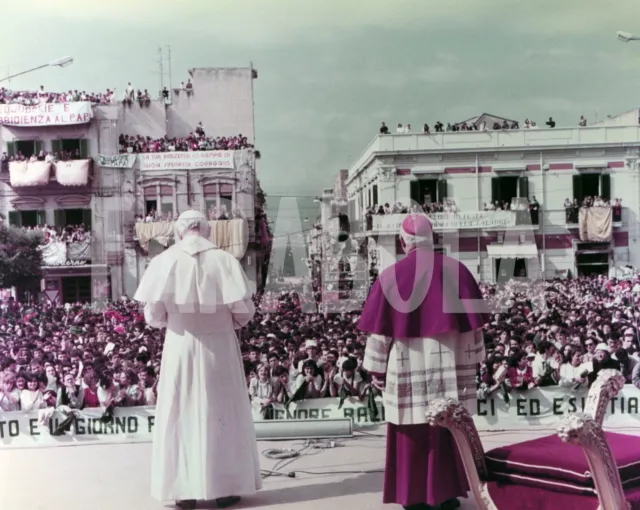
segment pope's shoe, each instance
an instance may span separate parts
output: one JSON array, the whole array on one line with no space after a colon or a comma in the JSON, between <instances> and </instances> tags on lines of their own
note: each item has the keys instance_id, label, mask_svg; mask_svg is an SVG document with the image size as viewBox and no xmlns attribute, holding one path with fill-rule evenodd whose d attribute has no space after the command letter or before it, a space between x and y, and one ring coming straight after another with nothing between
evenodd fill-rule
<instances>
[{"instance_id":1,"label":"pope's shoe","mask_svg":"<svg viewBox=\"0 0 640 510\"><path fill-rule=\"evenodd\" d=\"M238 503L241 499L239 496L228 496L230 497L217 498L216 501L217 508L223 509L226 508L230 507Z\"/></svg>"}]
</instances>

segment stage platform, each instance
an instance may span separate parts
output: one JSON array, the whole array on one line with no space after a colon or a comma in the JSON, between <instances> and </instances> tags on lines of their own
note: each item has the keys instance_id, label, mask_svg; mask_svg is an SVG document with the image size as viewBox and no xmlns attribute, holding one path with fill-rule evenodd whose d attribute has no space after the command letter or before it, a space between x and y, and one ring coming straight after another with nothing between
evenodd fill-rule
<instances>
[{"instance_id":1,"label":"stage platform","mask_svg":"<svg viewBox=\"0 0 640 510\"><path fill-rule=\"evenodd\" d=\"M161 510L173 506L156 502L149 497L151 444L123 444L116 445L76 446L27 449L0 449L0 509L7 510ZM310 450L311 454L299 456L281 469L283 473L296 472L296 477L270 476L265 479L263 490L233 507L238 509L257 508L264 510L317 510L330 508L334 510L392 510L401 506L383 505L381 501L385 447L384 427L369 430L368 435L357 433L353 439L340 440L335 448ZM529 428L520 432L486 432L481 434L485 450L553 433L550 429ZM258 448L262 452L269 449L301 448L301 442L286 441L272 442L261 441ZM261 456L262 469L272 469L278 461ZM472 498L463 500L462 509L469 510L477 508ZM215 508L215 502L199 504L198 508Z\"/></svg>"}]
</instances>

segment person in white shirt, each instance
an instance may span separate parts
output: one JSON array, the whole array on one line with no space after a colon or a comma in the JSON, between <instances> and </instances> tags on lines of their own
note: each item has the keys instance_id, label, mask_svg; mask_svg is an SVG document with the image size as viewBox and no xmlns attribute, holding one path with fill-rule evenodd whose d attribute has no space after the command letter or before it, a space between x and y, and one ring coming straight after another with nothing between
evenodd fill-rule
<instances>
[{"instance_id":1,"label":"person in white shirt","mask_svg":"<svg viewBox=\"0 0 640 510\"><path fill-rule=\"evenodd\" d=\"M403 125L400 122L397 127L396 132L397 134L401 134L405 132L404 129Z\"/></svg>"},{"instance_id":2,"label":"person in white shirt","mask_svg":"<svg viewBox=\"0 0 640 510\"><path fill-rule=\"evenodd\" d=\"M564 361L560 368L560 378L559 385L566 387L574 387L582 384L587 381L586 376L588 371L582 363L582 357L579 350L570 350Z\"/></svg>"},{"instance_id":3,"label":"person in white shirt","mask_svg":"<svg viewBox=\"0 0 640 510\"><path fill-rule=\"evenodd\" d=\"M550 342L546 340L542 340L537 347L537 353L533 361L532 366L533 376L537 386L543 386L555 384L558 379L557 368L557 363L553 362L552 357L556 350L554 345Z\"/></svg>"}]
</instances>

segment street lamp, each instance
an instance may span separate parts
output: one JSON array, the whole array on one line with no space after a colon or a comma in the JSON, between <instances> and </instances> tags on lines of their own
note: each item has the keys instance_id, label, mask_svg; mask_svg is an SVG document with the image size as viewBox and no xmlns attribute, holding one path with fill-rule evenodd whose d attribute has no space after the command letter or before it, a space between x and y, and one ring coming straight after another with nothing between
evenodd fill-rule
<instances>
[{"instance_id":1,"label":"street lamp","mask_svg":"<svg viewBox=\"0 0 640 510\"><path fill-rule=\"evenodd\" d=\"M6 81L19 76L47 67L59 67L63 68L73 64L74 60L73 57L67 56L52 61L48 63L11 75L0 79L0 82Z\"/></svg>"},{"instance_id":2,"label":"street lamp","mask_svg":"<svg viewBox=\"0 0 640 510\"><path fill-rule=\"evenodd\" d=\"M637 36L627 32L619 31L617 33L617 38L621 41L627 43L631 41L635 41L640 40L640 36Z\"/></svg>"}]
</instances>

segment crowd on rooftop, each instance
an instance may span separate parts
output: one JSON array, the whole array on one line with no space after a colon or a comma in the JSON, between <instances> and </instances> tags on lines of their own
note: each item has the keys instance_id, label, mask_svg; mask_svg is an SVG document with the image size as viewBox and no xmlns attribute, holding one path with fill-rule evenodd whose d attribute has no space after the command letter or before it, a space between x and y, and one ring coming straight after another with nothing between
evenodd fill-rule
<instances>
[{"instance_id":1,"label":"crowd on rooftop","mask_svg":"<svg viewBox=\"0 0 640 510\"><path fill-rule=\"evenodd\" d=\"M484 120L478 122L474 120L458 123L447 123L446 126L441 121L437 121L432 128L426 123L423 124L421 132L425 134L449 132L486 131L490 130L494 131L505 130L516 130L521 129L520 125L518 121L503 119L502 122L496 120L490 125ZM396 134L408 134L414 132L411 124L398 123L396 127ZM536 129L539 127L536 122L527 118L523 123L522 129ZM379 130L380 134L390 134L390 130L386 123L382 122ZM556 121L550 116L544 125L549 128L556 128ZM583 127L587 127L587 119L581 115L577 125Z\"/></svg>"},{"instance_id":2,"label":"crowd on rooftop","mask_svg":"<svg viewBox=\"0 0 640 510\"><path fill-rule=\"evenodd\" d=\"M201 122L199 123L195 130L186 137L172 137L165 136L161 138L155 139L149 136L120 134L119 139L119 147L120 153L148 153L159 152L192 151L233 150L239 150L253 148L253 145L249 144L246 136L239 134L235 136L225 137L207 137Z\"/></svg>"},{"instance_id":3,"label":"crowd on rooftop","mask_svg":"<svg viewBox=\"0 0 640 510\"><path fill-rule=\"evenodd\" d=\"M20 104L28 106L33 106L46 103L63 103L83 101L87 101L93 104L111 104L115 99L115 90L108 89L104 92L96 93L94 92L80 91L76 89L65 92L56 92L46 91L43 85L36 91L16 91L3 87L0 88L0 104Z\"/></svg>"}]
</instances>

